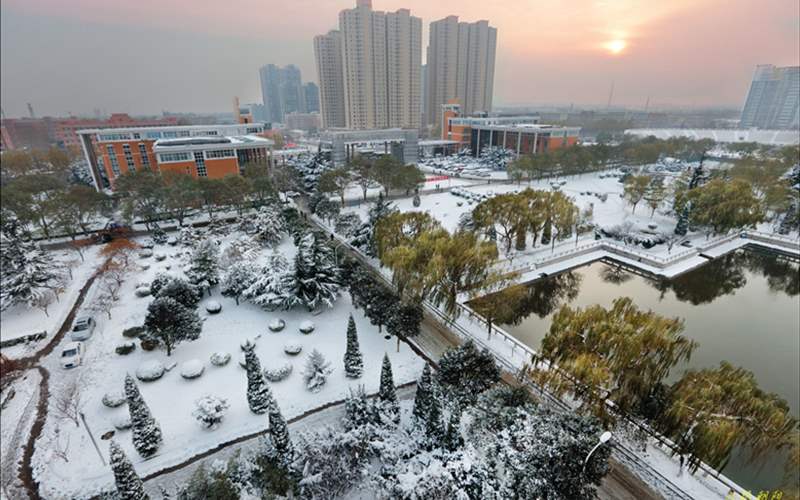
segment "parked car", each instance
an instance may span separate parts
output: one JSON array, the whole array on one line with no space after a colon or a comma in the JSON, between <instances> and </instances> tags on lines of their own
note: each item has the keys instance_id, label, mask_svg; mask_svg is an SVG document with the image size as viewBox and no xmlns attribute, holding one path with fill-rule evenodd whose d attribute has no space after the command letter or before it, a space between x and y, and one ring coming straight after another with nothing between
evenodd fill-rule
<instances>
[{"instance_id":1,"label":"parked car","mask_svg":"<svg viewBox=\"0 0 800 500\"><path fill-rule=\"evenodd\" d=\"M84 344L81 342L70 342L64 346L61 355L61 363L63 368L73 368L81 365L82 359L84 352Z\"/></svg>"},{"instance_id":2,"label":"parked car","mask_svg":"<svg viewBox=\"0 0 800 500\"><path fill-rule=\"evenodd\" d=\"M96 324L95 320L90 316L77 317L70 335L71 340L76 341L83 341L89 339L93 334Z\"/></svg>"}]
</instances>

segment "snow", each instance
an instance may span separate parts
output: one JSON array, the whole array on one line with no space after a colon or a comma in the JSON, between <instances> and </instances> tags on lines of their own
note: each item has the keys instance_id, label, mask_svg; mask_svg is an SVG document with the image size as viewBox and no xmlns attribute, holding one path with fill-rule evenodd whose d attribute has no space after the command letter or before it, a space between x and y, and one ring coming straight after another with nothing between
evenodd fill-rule
<instances>
[{"instance_id":1,"label":"snow","mask_svg":"<svg viewBox=\"0 0 800 500\"><path fill-rule=\"evenodd\" d=\"M0 420L0 476L2 480L1 488L5 499L7 493L9 498L25 498L26 494L17 478L17 466L22 456L22 447L30 433L36 414L36 407L39 396L39 385L41 378L38 371L32 370L27 372L7 385L0 394L0 402L5 403Z\"/></svg>"},{"instance_id":2,"label":"snow","mask_svg":"<svg viewBox=\"0 0 800 500\"><path fill-rule=\"evenodd\" d=\"M64 291L48 309L47 315L39 309L33 309L23 304L17 304L0 313L0 340L5 341L41 332L46 332L48 337L52 336L64 321L78 296L81 288L102 261L98 255L103 246L95 245L84 250L84 262L74 251L64 250L55 250L48 253L48 258L58 261L71 268L72 276L65 285ZM24 354L24 350L16 349L11 350L3 349L3 353L13 358Z\"/></svg>"},{"instance_id":3,"label":"snow","mask_svg":"<svg viewBox=\"0 0 800 500\"><path fill-rule=\"evenodd\" d=\"M192 359L182 363L180 367L180 373L183 378L188 379L192 379L200 377L203 373L205 368L203 364L200 360L196 359Z\"/></svg>"},{"instance_id":4,"label":"snow","mask_svg":"<svg viewBox=\"0 0 800 500\"><path fill-rule=\"evenodd\" d=\"M218 301L214 300L209 300L204 303L204 307L209 314L216 314L222 311L222 305Z\"/></svg>"},{"instance_id":5,"label":"snow","mask_svg":"<svg viewBox=\"0 0 800 500\"><path fill-rule=\"evenodd\" d=\"M299 326L299 331L303 333L308 334L314 331L315 327L314 323L310 320L306 320L306 321L301 322Z\"/></svg>"},{"instance_id":6,"label":"snow","mask_svg":"<svg viewBox=\"0 0 800 500\"><path fill-rule=\"evenodd\" d=\"M136 370L136 377L142 381L153 381L162 377L166 369L162 362L155 360L149 360L142 363Z\"/></svg>"},{"instance_id":7,"label":"snow","mask_svg":"<svg viewBox=\"0 0 800 500\"><path fill-rule=\"evenodd\" d=\"M303 335L298 328L311 314L302 306L286 311L267 311L244 300L237 306L233 298L222 297L217 288L212 288L212 298L224 307L220 314L205 316L200 339L177 344L170 358L160 349L149 351L138 349L126 356L115 355L114 348L122 340L121 331L126 327L142 323L150 299L131 300L137 282L149 282L171 262L174 274L180 274L181 261L173 257L163 262L153 262L149 270L132 272L120 291L121 300L115 303L110 318L98 316L95 334L86 344L87 352L82 366L69 372L60 369L56 355L48 355L41 361L55 377L67 379L81 375L84 379L83 412L95 438L114 428L114 419L128 413L128 407L108 408L100 401L107 392L122 390L125 374L175 363L179 365L191 360L208 360L213 353L239 352L238 345L247 339L255 339L255 351L264 369L274 370L289 365L294 369L284 381L269 385L285 417L289 419L331 402L344 399L351 390L363 384L368 392L377 391L383 353L391 358L396 384L412 381L419 375L424 362L404 343L397 352L395 339L387 340L352 303L348 294L342 294L332 308L324 308L314 319L316 330L312 336ZM178 463L227 441L266 429L267 419L250 411L246 399L246 372L235 363L209 368L200 381L185 380L177 373L167 372L158 381L138 383L142 396L163 431L164 441L155 456L144 461L133 448L128 430L118 435L118 441L141 475L146 475ZM110 469L102 464L84 428L64 424L50 414L33 458L34 472L44 498L88 496L114 484ZM302 375L306 356L290 356L283 351L286 344L299 344L306 350L317 349L331 365L333 371L318 393L307 391ZM365 365L364 375L359 379L346 379L342 363L346 342L347 321L351 312L356 321ZM225 397L230 406L218 429L211 431L198 426L193 415L196 400L205 395ZM57 457L53 447L59 436L69 438L68 463ZM279 320L285 323L285 330L256 338L266 325ZM277 248L289 260L294 258L295 247L287 236ZM241 233L234 233L221 239L221 250ZM271 250L262 250L257 263L264 263ZM107 460L107 443L98 441L103 457ZM93 287L86 300L90 302L98 287ZM158 244L154 251L163 251L164 247Z\"/></svg>"}]
</instances>

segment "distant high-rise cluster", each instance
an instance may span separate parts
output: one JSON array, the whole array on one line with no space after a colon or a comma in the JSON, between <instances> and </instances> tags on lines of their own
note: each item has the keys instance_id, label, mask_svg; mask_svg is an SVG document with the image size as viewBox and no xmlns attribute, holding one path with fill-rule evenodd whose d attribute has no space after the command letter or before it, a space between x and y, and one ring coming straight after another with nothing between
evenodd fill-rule
<instances>
[{"instance_id":1,"label":"distant high-rise cluster","mask_svg":"<svg viewBox=\"0 0 800 500\"><path fill-rule=\"evenodd\" d=\"M316 94L316 85L312 83L303 84L300 69L291 64L281 68L273 64L269 64L262 67L259 71L264 112L264 120L274 122L284 123L286 114L293 113L304 113L318 110L318 98Z\"/></svg>"},{"instance_id":2,"label":"distant high-rise cluster","mask_svg":"<svg viewBox=\"0 0 800 500\"><path fill-rule=\"evenodd\" d=\"M800 66L782 67L776 67L772 65L758 65L756 69L741 116L740 126L745 128L754 127L768 129L787 129L800 127Z\"/></svg>"},{"instance_id":3,"label":"distant high-rise cluster","mask_svg":"<svg viewBox=\"0 0 800 500\"><path fill-rule=\"evenodd\" d=\"M472 23L459 22L457 16L450 16L430 23L430 40L427 52L425 112L425 120L428 125L441 124L442 106L455 99L461 107L461 112L468 117L477 112L490 112L492 105L497 29L489 26L488 21L483 20Z\"/></svg>"},{"instance_id":4,"label":"distant high-rise cluster","mask_svg":"<svg viewBox=\"0 0 800 500\"><path fill-rule=\"evenodd\" d=\"M355 8L341 11L339 15L339 29L314 37L314 49L319 82L320 110L323 128L375 129L396 127L413 128L439 123L443 104L456 100L465 114L491 111L495 62L497 31L485 20L472 23L459 22L456 15L431 23L426 66L422 67L422 21L405 9L389 12L373 11L371 0L358 0Z\"/></svg>"}]
</instances>

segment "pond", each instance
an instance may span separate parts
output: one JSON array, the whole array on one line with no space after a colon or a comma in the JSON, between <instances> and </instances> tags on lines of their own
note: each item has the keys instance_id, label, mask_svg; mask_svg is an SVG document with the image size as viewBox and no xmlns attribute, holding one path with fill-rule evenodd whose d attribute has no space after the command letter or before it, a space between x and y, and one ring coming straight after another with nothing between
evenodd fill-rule
<instances>
[{"instance_id":1,"label":"pond","mask_svg":"<svg viewBox=\"0 0 800 500\"><path fill-rule=\"evenodd\" d=\"M597 304L608 308L614 299L629 296L640 309L650 309L662 315L683 318L685 322L685 335L699 343L689 362L673 368L668 383L678 379L686 368L715 368L723 359L752 371L763 390L776 393L787 401L795 418L800 416L800 265L776 254L750 249L735 252L709 262L701 267L669 280L647 277L624 270L610 262L598 262L536 281L528 285L528 294L513 318L506 318L504 328L521 341L537 350L549 327L554 312L563 305L582 307ZM723 472L744 487L755 490L775 488L782 482L784 456L777 454L759 465L747 464L740 454L735 455Z\"/></svg>"}]
</instances>

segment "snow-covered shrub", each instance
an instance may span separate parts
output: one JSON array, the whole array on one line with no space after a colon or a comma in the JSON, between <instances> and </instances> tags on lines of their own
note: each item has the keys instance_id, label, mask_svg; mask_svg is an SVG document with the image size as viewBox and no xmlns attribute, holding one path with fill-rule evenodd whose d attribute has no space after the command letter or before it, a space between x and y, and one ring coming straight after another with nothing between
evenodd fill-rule
<instances>
[{"instance_id":1,"label":"snow-covered shrub","mask_svg":"<svg viewBox=\"0 0 800 500\"><path fill-rule=\"evenodd\" d=\"M273 382L278 382L283 380L287 378L292 372L293 368L290 363L287 363L282 366L278 368L272 369L265 368L263 371L264 376L268 381Z\"/></svg>"},{"instance_id":2,"label":"snow-covered shrub","mask_svg":"<svg viewBox=\"0 0 800 500\"><path fill-rule=\"evenodd\" d=\"M258 336L251 338L247 338L240 342L240 349L243 351L248 351L246 350L251 349L255 346L255 342L258 340L259 336Z\"/></svg>"},{"instance_id":3,"label":"snow-covered shrub","mask_svg":"<svg viewBox=\"0 0 800 500\"><path fill-rule=\"evenodd\" d=\"M308 334L314 331L315 327L314 323L313 322L309 320L304 320L299 326L299 331L305 334Z\"/></svg>"},{"instance_id":4,"label":"snow-covered shrub","mask_svg":"<svg viewBox=\"0 0 800 500\"><path fill-rule=\"evenodd\" d=\"M130 416L126 414L119 414L112 419L112 423L116 430L126 430L131 428L132 424Z\"/></svg>"},{"instance_id":5,"label":"snow-covered shrub","mask_svg":"<svg viewBox=\"0 0 800 500\"><path fill-rule=\"evenodd\" d=\"M122 335L127 338L135 338L140 336L144 331L144 326L135 326L127 328L122 331Z\"/></svg>"},{"instance_id":6,"label":"snow-covered shrub","mask_svg":"<svg viewBox=\"0 0 800 500\"><path fill-rule=\"evenodd\" d=\"M181 377L185 379L192 379L199 378L203 374L204 370L204 365L200 360L196 359L192 359L182 363L180 371Z\"/></svg>"},{"instance_id":7,"label":"snow-covered shrub","mask_svg":"<svg viewBox=\"0 0 800 500\"><path fill-rule=\"evenodd\" d=\"M357 234L358 229L362 226L363 222L357 213L351 212L347 212L338 216L335 226L335 232L349 239Z\"/></svg>"},{"instance_id":8,"label":"snow-covered shrub","mask_svg":"<svg viewBox=\"0 0 800 500\"><path fill-rule=\"evenodd\" d=\"M209 301L205 303L205 308L208 313L212 314L216 314L222 311L222 306L219 302L214 300Z\"/></svg>"},{"instance_id":9,"label":"snow-covered shrub","mask_svg":"<svg viewBox=\"0 0 800 500\"><path fill-rule=\"evenodd\" d=\"M162 377L166 369L164 365L160 361L154 360L150 360L142 363L136 370L136 375L137 379L147 382L157 380Z\"/></svg>"},{"instance_id":10,"label":"snow-covered shrub","mask_svg":"<svg viewBox=\"0 0 800 500\"><path fill-rule=\"evenodd\" d=\"M142 258L147 258L152 257L153 253L154 252L150 249L144 248L146 249L142 249L139 253L139 257Z\"/></svg>"},{"instance_id":11,"label":"snow-covered shrub","mask_svg":"<svg viewBox=\"0 0 800 500\"><path fill-rule=\"evenodd\" d=\"M286 325L285 321L281 319L276 319L271 322L268 325L269 330L273 332L278 332L284 329Z\"/></svg>"},{"instance_id":12,"label":"snow-covered shrub","mask_svg":"<svg viewBox=\"0 0 800 500\"><path fill-rule=\"evenodd\" d=\"M318 392L326 382L328 376L334 371L330 368L330 364L318 350L314 349L308 356L303 374L307 390L314 392Z\"/></svg>"},{"instance_id":13,"label":"snow-covered shrub","mask_svg":"<svg viewBox=\"0 0 800 500\"><path fill-rule=\"evenodd\" d=\"M287 297L292 292L289 290L290 272L288 262L284 256L275 250L269 257L267 263L259 272L248 288L242 292L242 296L251 302L268 310L272 310L283 305Z\"/></svg>"},{"instance_id":14,"label":"snow-covered shrub","mask_svg":"<svg viewBox=\"0 0 800 500\"><path fill-rule=\"evenodd\" d=\"M125 342L115 347L115 352L119 355L125 355L129 354L135 350L135 343L131 341Z\"/></svg>"},{"instance_id":15,"label":"snow-covered shrub","mask_svg":"<svg viewBox=\"0 0 800 500\"><path fill-rule=\"evenodd\" d=\"M179 240L175 236L171 236L167 239L166 243L171 246L175 246L177 245Z\"/></svg>"},{"instance_id":16,"label":"snow-covered shrub","mask_svg":"<svg viewBox=\"0 0 800 500\"><path fill-rule=\"evenodd\" d=\"M159 344L158 340L146 338L142 338L140 341L140 347L145 351L151 351L157 348Z\"/></svg>"},{"instance_id":17,"label":"snow-covered shrub","mask_svg":"<svg viewBox=\"0 0 800 500\"><path fill-rule=\"evenodd\" d=\"M151 291L149 287L147 286L141 286L136 288L134 294L138 297L146 297L150 295L151 295Z\"/></svg>"},{"instance_id":18,"label":"snow-covered shrub","mask_svg":"<svg viewBox=\"0 0 800 500\"><path fill-rule=\"evenodd\" d=\"M253 234L255 239L265 245L272 246L277 245L281 240L286 231L286 224L279 206L276 204L270 204L260 208L253 222Z\"/></svg>"},{"instance_id":19,"label":"snow-covered shrub","mask_svg":"<svg viewBox=\"0 0 800 500\"><path fill-rule=\"evenodd\" d=\"M284 352L289 355L296 355L300 353L302 349L302 345L295 343L287 343L284 347Z\"/></svg>"},{"instance_id":20,"label":"snow-covered shrub","mask_svg":"<svg viewBox=\"0 0 800 500\"><path fill-rule=\"evenodd\" d=\"M210 357L210 361L212 365L217 366L224 366L230 361L231 355L226 352L214 352Z\"/></svg>"},{"instance_id":21,"label":"snow-covered shrub","mask_svg":"<svg viewBox=\"0 0 800 500\"><path fill-rule=\"evenodd\" d=\"M121 406L127 402L124 392L120 391L111 391L104 394L101 400L102 404L107 407L111 408L115 408Z\"/></svg>"},{"instance_id":22,"label":"snow-covered shrub","mask_svg":"<svg viewBox=\"0 0 800 500\"><path fill-rule=\"evenodd\" d=\"M165 260L167 255L159 253L154 255L155 260L160 262Z\"/></svg>"},{"instance_id":23,"label":"snow-covered shrub","mask_svg":"<svg viewBox=\"0 0 800 500\"><path fill-rule=\"evenodd\" d=\"M206 395L195 401L195 408L192 414L203 427L210 429L215 428L222 420L226 411L229 407L228 403L225 399L210 395Z\"/></svg>"}]
</instances>

